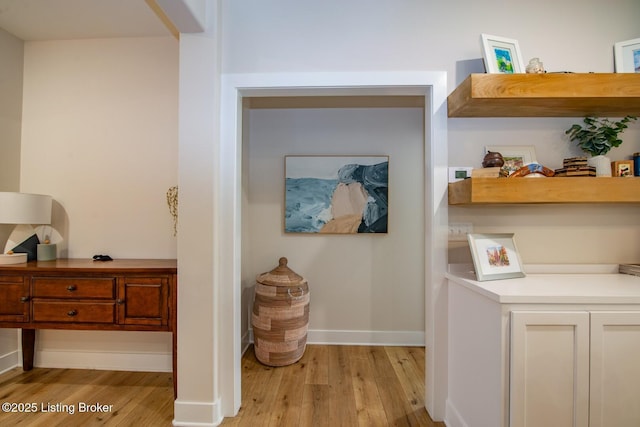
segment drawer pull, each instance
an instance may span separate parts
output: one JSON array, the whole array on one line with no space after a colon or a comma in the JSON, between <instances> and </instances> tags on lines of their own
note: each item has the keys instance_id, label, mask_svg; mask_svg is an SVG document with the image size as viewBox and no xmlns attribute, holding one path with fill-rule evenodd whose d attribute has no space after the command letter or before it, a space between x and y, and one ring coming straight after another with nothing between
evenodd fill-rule
<instances>
[{"instance_id":1,"label":"drawer pull","mask_svg":"<svg viewBox=\"0 0 640 427\"><path fill-rule=\"evenodd\" d=\"M118 305L123 305L125 302L125 300L123 299L117 299L116 302Z\"/></svg>"},{"instance_id":2,"label":"drawer pull","mask_svg":"<svg viewBox=\"0 0 640 427\"><path fill-rule=\"evenodd\" d=\"M66 289L71 292L75 291L76 289L77 291L77 286L75 285L68 285Z\"/></svg>"},{"instance_id":3,"label":"drawer pull","mask_svg":"<svg viewBox=\"0 0 640 427\"><path fill-rule=\"evenodd\" d=\"M25 303L29 301L30 300L29 296L24 296L20 298L20 301L23 303Z\"/></svg>"},{"instance_id":4,"label":"drawer pull","mask_svg":"<svg viewBox=\"0 0 640 427\"><path fill-rule=\"evenodd\" d=\"M74 310L70 310L67 314L69 317L73 317L77 315L77 310L73 309Z\"/></svg>"}]
</instances>

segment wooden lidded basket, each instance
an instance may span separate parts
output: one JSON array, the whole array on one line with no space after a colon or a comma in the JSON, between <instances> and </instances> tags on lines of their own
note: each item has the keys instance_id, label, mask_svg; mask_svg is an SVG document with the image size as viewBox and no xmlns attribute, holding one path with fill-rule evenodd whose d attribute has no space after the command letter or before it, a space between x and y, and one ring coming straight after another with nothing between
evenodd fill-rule
<instances>
[{"instance_id":1,"label":"wooden lidded basket","mask_svg":"<svg viewBox=\"0 0 640 427\"><path fill-rule=\"evenodd\" d=\"M263 273L257 276L256 281L255 297L252 314L252 323L254 338L254 346L256 358L263 364L271 366L283 366L295 363L303 356L306 346L309 316L309 305L310 297L307 281L302 277L287 267L288 258L282 257L279 261L279 266L269 272Z\"/></svg>"}]
</instances>

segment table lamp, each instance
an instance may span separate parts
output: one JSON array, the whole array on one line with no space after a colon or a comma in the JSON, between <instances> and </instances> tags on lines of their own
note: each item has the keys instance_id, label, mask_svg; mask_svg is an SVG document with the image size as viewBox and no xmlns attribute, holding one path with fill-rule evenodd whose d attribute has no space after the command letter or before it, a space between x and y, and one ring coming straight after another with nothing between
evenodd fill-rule
<instances>
[{"instance_id":1,"label":"table lamp","mask_svg":"<svg viewBox=\"0 0 640 427\"><path fill-rule=\"evenodd\" d=\"M16 225L23 224L27 225L42 224L50 224L51 220L51 216L52 200L51 196L44 195L13 192L0 192L0 224L12 224ZM33 247L34 249L39 242L35 234L14 248L8 248L10 253L0 254L0 265L26 263L29 257L30 250L24 247Z\"/></svg>"}]
</instances>

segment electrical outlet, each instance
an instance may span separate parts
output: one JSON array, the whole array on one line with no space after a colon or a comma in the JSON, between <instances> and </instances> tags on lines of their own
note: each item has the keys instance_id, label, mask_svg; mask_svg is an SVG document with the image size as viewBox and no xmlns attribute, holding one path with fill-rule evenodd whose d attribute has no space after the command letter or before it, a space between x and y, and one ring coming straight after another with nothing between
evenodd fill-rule
<instances>
[{"instance_id":1,"label":"electrical outlet","mask_svg":"<svg viewBox=\"0 0 640 427\"><path fill-rule=\"evenodd\" d=\"M450 223L448 227L448 241L467 241L467 234L472 233L473 231L473 223Z\"/></svg>"}]
</instances>

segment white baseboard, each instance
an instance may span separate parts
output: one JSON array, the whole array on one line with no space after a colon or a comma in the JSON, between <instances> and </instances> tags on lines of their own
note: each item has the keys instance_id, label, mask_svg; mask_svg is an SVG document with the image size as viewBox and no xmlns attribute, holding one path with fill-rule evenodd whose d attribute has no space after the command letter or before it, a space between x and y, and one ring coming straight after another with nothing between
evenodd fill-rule
<instances>
[{"instance_id":1,"label":"white baseboard","mask_svg":"<svg viewBox=\"0 0 640 427\"><path fill-rule=\"evenodd\" d=\"M250 329L243 334L241 346L242 346L241 352L244 356L244 354L247 350L253 341L253 331L254 330Z\"/></svg>"},{"instance_id":2,"label":"white baseboard","mask_svg":"<svg viewBox=\"0 0 640 427\"><path fill-rule=\"evenodd\" d=\"M21 365L20 358L20 354L18 350L15 350L0 356L0 374Z\"/></svg>"},{"instance_id":3,"label":"white baseboard","mask_svg":"<svg viewBox=\"0 0 640 427\"><path fill-rule=\"evenodd\" d=\"M425 346L425 335L423 331L371 331L349 330L309 330L307 334L307 344L314 344L345 345L376 345L399 346ZM249 342L253 343L253 330L248 331Z\"/></svg>"},{"instance_id":4,"label":"white baseboard","mask_svg":"<svg viewBox=\"0 0 640 427\"><path fill-rule=\"evenodd\" d=\"M425 346L425 334L421 331L370 331L348 330L308 330L307 342L313 344L355 345L377 345L400 346Z\"/></svg>"},{"instance_id":5,"label":"white baseboard","mask_svg":"<svg viewBox=\"0 0 640 427\"><path fill-rule=\"evenodd\" d=\"M172 372L172 353L118 352L91 351L51 350L45 349L36 352L34 363L35 367L54 368L113 370L161 372ZM424 331L369 331L347 330L309 330L306 341L310 344L351 345L370 345L425 346L425 341ZM20 365L19 351L14 351L0 357L0 373ZM249 330L242 336L242 352L244 353L253 341L253 331Z\"/></svg>"},{"instance_id":6,"label":"white baseboard","mask_svg":"<svg viewBox=\"0 0 640 427\"><path fill-rule=\"evenodd\" d=\"M215 402L203 402L185 401L178 399L174 402L174 415L173 426L180 427L212 427L217 426L222 423L223 419L219 399Z\"/></svg>"},{"instance_id":7,"label":"white baseboard","mask_svg":"<svg viewBox=\"0 0 640 427\"><path fill-rule=\"evenodd\" d=\"M151 372L172 372L172 353L117 352L91 351L41 350L36 352L34 362L34 366L48 368L90 369L105 370L142 371Z\"/></svg>"},{"instance_id":8,"label":"white baseboard","mask_svg":"<svg viewBox=\"0 0 640 427\"><path fill-rule=\"evenodd\" d=\"M468 427L467 423L464 420L450 400L447 399L446 403L445 418L445 425L448 427Z\"/></svg>"}]
</instances>

